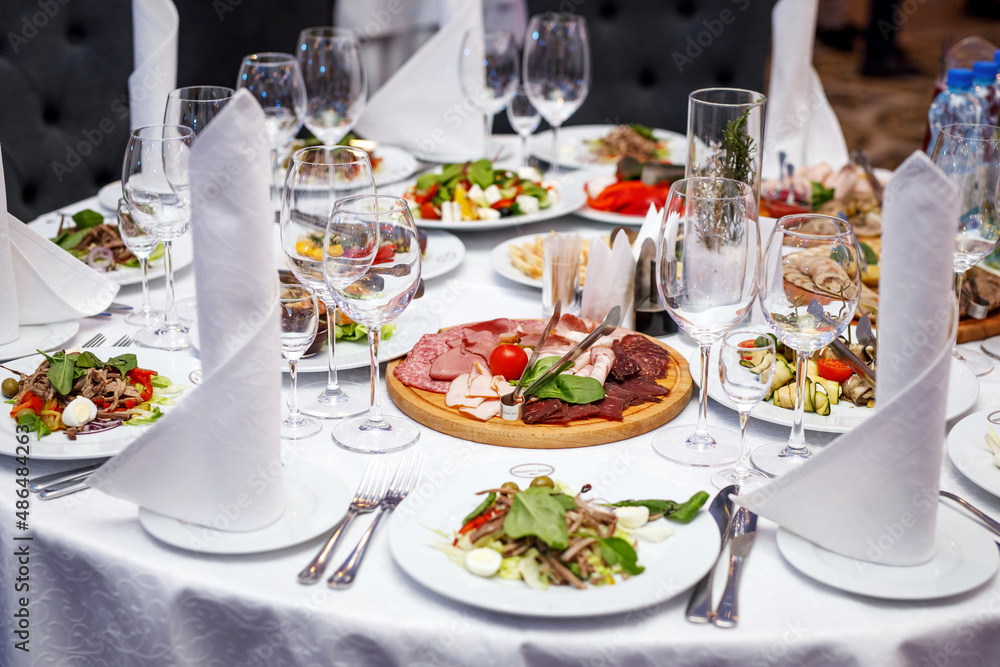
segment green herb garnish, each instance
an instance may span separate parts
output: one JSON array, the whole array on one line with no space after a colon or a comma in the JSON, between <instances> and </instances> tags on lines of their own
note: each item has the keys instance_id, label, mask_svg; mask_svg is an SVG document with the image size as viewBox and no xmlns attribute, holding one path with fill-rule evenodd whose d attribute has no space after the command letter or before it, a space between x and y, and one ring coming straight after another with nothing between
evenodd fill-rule
<instances>
[{"instance_id":1,"label":"green herb garnish","mask_svg":"<svg viewBox=\"0 0 1000 667\"><path fill-rule=\"evenodd\" d=\"M723 171L724 177L752 185L749 181L753 165L753 154L756 148L755 143L746 131L749 114L751 109L747 108L740 117L728 123L723 134L722 144L725 151Z\"/></svg>"}]
</instances>

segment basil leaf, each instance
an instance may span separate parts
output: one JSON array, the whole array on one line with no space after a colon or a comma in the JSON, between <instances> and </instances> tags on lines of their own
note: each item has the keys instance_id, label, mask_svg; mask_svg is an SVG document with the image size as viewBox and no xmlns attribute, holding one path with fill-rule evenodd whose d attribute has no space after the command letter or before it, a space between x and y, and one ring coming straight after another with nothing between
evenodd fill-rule
<instances>
[{"instance_id":1,"label":"basil leaf","mask_svg":"<svg viewBox=\"0 0 1000 667\"><path fill-rule=\"evenodd\" d=\"M71 233L61 235L57 243L60 247L67 251L73 249L80 244L86 234L86 230L79 230Z\"/></svg>"},{"instance_id":2,"label":"basil leaf","mask_svg":"<svg viewBox=\"0 0 1000 667\"><path fill-rule=\"evenodd\" d=\"M484 189L495 183L495 179L491 161L484 159L480 159L470 165L468 176L470 182L479 186Z\"/></svg>"},{"instance_id":3,"label":"basil leaf","mask_svg":"<svg viewBox=\"0 0 1000 667\"><path fill-rule=\"evenodd\" d=\"M525 492L514 494L511 508L504 520L504 532L512 539L531 535L536 537L554 549L566 549L568 545L568 533L564 518L566 510L560 502L547 493Z\"/></svg>"},{"instance_id":4,"label":"basil leaf","mask_svg":"<svg viewBox=\"0 0 1000 667\"><path fill-rule=\"evenodd\" d=\"M556 398L572 404L587 404L604 398L605 394L603 387L600 381L592 377L581 377L565 374L558 374L550 381L545 383L535 394L538 398Z\"/></svg>"},{"instance_id":5,"label":"basil leaf","mask_svg":"<svg viewBox=\"0 0 1000 667\"><path fill-rule=\"evenodd\" d=\"M77 368L103 368L105 364L98 357L88 350L83 352L76 357L75 364Z\"/></svg>"},{"instance_id":6,"label":"basil leaf","mask_svg":"<svg viewBox=\"0 0 1000 667\"><path fill-rule=\"evenodd\" d=\"M137 368L137 359L135 354L130 353L126 353L110 359L107 361L107 365L117 368L123 377L128 371Z\"/></svg>"},{"instance_id":7,"label":"basil leaf","mask_svg":"<svg viewBox=\"0 0 1000 667\"><path fill-rule=\"evenodd\" d=\"M461 522L463 526L469 522L482 514L495 502L497 493L491 492L475 509L464 518Z\"/></svg>"},{"instance_id":8,"label":"basil leaf","mask_svg":"<svg viewBox=\"0 0 1000 667\"><path fill-rule=\"evenodd\" d=\"M636 575L640 574L644 571L644 567L637 564L637 554L630 544L625 540L615 537L609 538L598 538L601 545L601 555L604 561L611 565L619 564L622 568L622 571L630 575Z\"/></svg>"},{"instance_id":9,"label":"basil leaf","mask_svg":"<svg viewBox=\"0 0 1000 667\"><path fill-rule=\"evenodd\" d=\"M90 209L85 209L73 215L72 219L79 230L86 230L104 223L104 216L100 213Z\"/></svg>"},{"instance_id":10,"label":"basil leaf","mask_svg":"<svg viewBox=\"0 0 1000 667\"><path fill-rule=\"evenodd\" d=\"M49 361L50 365L46 374L54 389L61 395L66 395L70 393L75 376L75 361L76 355L68 355L63 351L57 352L51 356L39 350Z\"/></svg>"},{"instance_id":11,"label":"basil leaf","mask_svg":"<svg viewBox=\"0 0 1000 667\"><path fill-rule=\"evenodd\" d=\"M834 189L824 187L821 183L813 181L811 184L811 194L810 203L813 210L815 211L819 209L821 205L834 199Z\"/></svg>"},{"instance_id":12,"label":"basil leaf","mask_svg":"<svg viewBox=\"0 0 1000 667\"><path fill-rule=\"evenodd\" d=\"M26 427L28 432L37 432L36 439L40 440L44 436L51 434L51 429L42 421L41 417L33 412L25 410L18 414L18 425Z\"/></svg>"},{"instance_id":13,"label":"basil leaf","mask_svg":"<svg viewBox=\"0 0 1000 667\"><path fill-rule=\"evenodd\" d=\"M559 357L553 356L548 356L538 360L526 376L524 383L525 387L529 386L534 382L552 366L559 360Z\"/></svg>"}]
</instances>

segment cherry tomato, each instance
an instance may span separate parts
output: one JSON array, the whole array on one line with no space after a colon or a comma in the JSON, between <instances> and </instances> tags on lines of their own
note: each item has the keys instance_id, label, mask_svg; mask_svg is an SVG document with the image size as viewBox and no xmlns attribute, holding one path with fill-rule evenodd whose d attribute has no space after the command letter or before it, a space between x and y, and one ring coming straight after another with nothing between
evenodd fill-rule
<instances>
[{"instance_id":1,"label":"cherry tomato","mask_svg":"<svg viewBox=\"0 0 1000 667\"><path fill-rule=\"evenodd\" d=\"M749 339L747 340L741 341L738 345L739 348L755 348L755 339Z\"/></svg>"},{"instance_id":2,"label":"cherry tomato","mask_svg":"<svg viewBox=\"0 0 1000 667\"><path fill-rule=\"evenodd\" d=\"M837 359L819 359L817 363L819 375L824 379L840 383L849 378L853 372L847 364Z\"/></svg>"},{"instance_id":3,"label":"cherry tomato","mask_svg":"<svg viewBox=\"0 0 1000 667\"><path fill-rule=\"evenodd\" d=\"M520 346L509 344L504 344L496 347L490 355L489 364L491 372L496 375L501 375L508 380L520 378L528 362L528 355Z\"/></svg>"}]
</instances>

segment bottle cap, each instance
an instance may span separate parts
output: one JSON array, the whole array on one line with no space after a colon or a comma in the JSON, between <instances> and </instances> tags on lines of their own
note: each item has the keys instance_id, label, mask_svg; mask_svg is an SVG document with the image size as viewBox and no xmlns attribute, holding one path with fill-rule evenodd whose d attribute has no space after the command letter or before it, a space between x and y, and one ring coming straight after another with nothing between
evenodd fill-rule
<instances>
[{"instance_id":1,"label":"bottle cap","mask_svg":"<svg viewBox=\"0 0 1000 667\"><path fill-rule=\"evenodd\" d=\"M947 84L949 88L969 88L972 84L972 70L965 68L953 68L948 71Z\"/></svg>"},{"instance_id":2,"label":"bottle cap","mask_svg":"<svg viewBox=\"0 0 1000 667\"><path fill-rule=\"evenodd\" d=\"M972 74L974 82L987 82L991 83L995 81L998 71L998 67L995 62L987 61L978 61L974 63L972 70Z\"/></svg>"},{"instance_id":3,"label":"bottle cap","mask_svg":"<svg viewBox=\"0 0 1000 667\"><path fill-rule=\"evenodd\" d=\"M994 61L999 67L1000 65L1000 49L999 49L995 52L994 57Z\"/></svg>"}]
</instances>

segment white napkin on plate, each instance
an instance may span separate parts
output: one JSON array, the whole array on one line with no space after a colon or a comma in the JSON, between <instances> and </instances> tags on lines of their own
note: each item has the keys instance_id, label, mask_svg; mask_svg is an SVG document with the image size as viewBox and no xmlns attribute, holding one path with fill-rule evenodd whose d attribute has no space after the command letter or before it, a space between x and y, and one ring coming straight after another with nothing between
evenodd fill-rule
<instances>
[{"instance_id":1,"label":"white napkin on plate","mask_svg":"<svg viewBox=\"0 0 1000 667\"><path fill-rule=\"evenodd\" d=\"M621 306L622 312L621 327L630 328L634 327L634 298L635 262L627 236L623 230L618 231L610 248L600 239L591 239L581 305L581 317L600 322L615 305Z\"/></svg>"},{"instance_id":2,"label":"white napkin on plate","mask_svg":"<svg viewBox=\"0 0 1000 667\"><path fill-rule=\"evenodd\" d=\"M881 307L878 318L878 380L875 412L864 424L834 440L802 466L748 496L739 496L737 502L824 548L857 559L889 565L908 566L927 562L934 553L940 470L944 440L947 393L957 318L953 296L953 256L960 197L951 182L922 152L913 153L896 172L885 196L880 277Z\"/></svg>"},{"instance_id":3,"label":"white napkin on plate","mask_svg":"<svg viewBox=\"0 0 1000 667\"><path fill-rule=\"evenodd\" d=\"M127 449L103 466L90 485L159 513L221 530L246 531L262 528L282 516L283 504L280 447L281 395L280 348L277 306L277 274L273 268L272 227L267 142L262 109L247 91L241 90L198 138L191 155L192 208L197 296L203 380L169 413Z\"/></svg>"},{"instance_id":4,"label":"white napkin on plate","mask_svg":"<svg viewBox=\"0 0 1000 667\"><path fill-rule=\"evenodd\" d=\"M133 0L133 46L135 69L128 79L131 123L132 128L163 123L166 102L169 92L176 88L177 53L179 18L176 8L171 0Z\"/></svg>"},{"instance_id":5,"label":"white napkin on plate","mask_svg":"<svg viewBox=\"0 0 1000 667\"><path fill-rule=\"evenodd\" d=\"M458 63L463 37L468 30L483 27L482 0L469 0L456 10L455 15L373 94L354 130L366 138L406 148L420 157L450 161L460 161L480 157L483 135L482 113L469 108L460 84Z\"/></svg>"},{"instance_id":6,"label":"white napkin on plate","mask_svg":"<svg viewBox=\"0 0 1000 667\"><path fill-rule=\"evenodd\" d=\"M762 174L765 179L779 176L779 151L785 151L790 161L801 168L824 161L837 168L847 163L849 156L845 140L838 119L826 97L821 81L812 63L818 0L779 0L772 11L772 55L764 138Z\"/></svg>"},{"instance_id":7,"label":"white napkin on plate","mask_svg":"<svg viewBox=\"0 0 1000 667\"><path fill-rule=\"evenodd\" d=\"M19 336L18 304L12 258L10 236L8 229L8 219L3 171L0 167L0 345L15 341ZM0 154L0 164L2 164L2 154Z\"/></svg>"}]
</instances>

